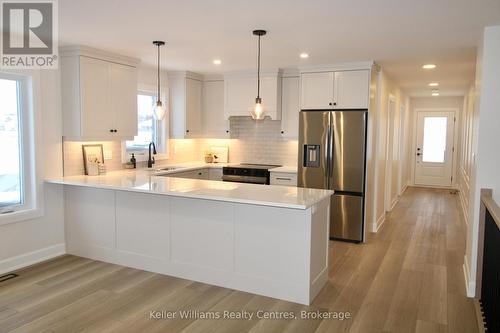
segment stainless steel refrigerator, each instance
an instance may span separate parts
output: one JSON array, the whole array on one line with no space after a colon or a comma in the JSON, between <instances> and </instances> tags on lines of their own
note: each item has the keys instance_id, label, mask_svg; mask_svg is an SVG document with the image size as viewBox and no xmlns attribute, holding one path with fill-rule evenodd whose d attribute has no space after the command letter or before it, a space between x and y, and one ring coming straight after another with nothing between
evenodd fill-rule
<instances>
[{"instance_id":1,"label":"stainless steel refrigerator","mask_svg":"<svg viewBox=\"0 0 500 333\"><path fill-rule=\"evenodd\" d=\"M298 174L298 186L310 188L331 189L335 191L331 199L330 218L330 238L356 242L362 242L364 238L364 211L366 152L367 110L349 110L347 111L301 111L299 121L299 151Z\"/></svg>"}]
</instances>

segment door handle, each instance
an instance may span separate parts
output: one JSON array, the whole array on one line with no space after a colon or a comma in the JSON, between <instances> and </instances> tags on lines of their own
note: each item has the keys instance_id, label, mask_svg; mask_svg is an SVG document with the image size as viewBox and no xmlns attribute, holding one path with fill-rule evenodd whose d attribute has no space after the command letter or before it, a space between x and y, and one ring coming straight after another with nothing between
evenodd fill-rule
<instances>
[{"instance_id":1,"label":"door handle","mask_svg":"<svg viewBox=\"0 0 500 333\"><path fill-rule=\"evenodd\" d=\"M419 156L422 154L420 153L415 154L418 156Z\"/></svg>"}]
</instances>

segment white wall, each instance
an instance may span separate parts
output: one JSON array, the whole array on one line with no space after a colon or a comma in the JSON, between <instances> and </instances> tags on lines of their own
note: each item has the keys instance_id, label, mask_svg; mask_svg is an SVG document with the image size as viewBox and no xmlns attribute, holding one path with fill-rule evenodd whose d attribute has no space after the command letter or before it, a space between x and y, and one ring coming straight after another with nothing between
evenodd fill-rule
<instances>
[{"instance_id":1,"label":"white wall","mask_svg":"<svg viewBox=\"0 0 500 333\"><path fill-rule=\"evenodd\" d=\"M376 110L371 109L370 112L375 112L375 115L371 118L373 134L372 151L373 156L372 161L368 166L374 168L374 173L368 177L373 177L373 193L369 189L367 197L367 226L369 231L376 232L385 221L386 207L396 202L406 183L398 178L405 176L406 172L400 172L406 153L406 148L402 153L399 149L400 145L401 122L400 117L401 105L408 111L407 98L398 86L381 70L378 75L376 94L377 98L376 106ZM389 99L395 100L394 116L390 119L389 116ZM394 153L390 156L387 155L388 142L393 148ZM391 125L393 126L392 137L387 136ZM402 127L406 129L408 120L406 116ZM390 176L391 186L386 186L389 182ZM390 195L385 196L390 192Z\"/></svg>"},{"instance_id":2,"label":"white wall","mask_svg":"<svg viewBox=\"0 0 500 333\"><path fill-rule=\"evenodd\" d=\"M500 140L499 131L500 125L500 26L486 27L480 46L477 59L475 89L476 94L473 120L472 137L472 160L470 180L471 185L470 206L469 214L470 216L467 233L466 257L464 264L468 287L468 295L472 297L475 293L477 268L477 258L479 211L480 204L479 195L482 188L493 188L493 199L500 204L500 174L498 166L500 165L500 156L499 152Z\"/></svg>"},{"instance_id":3,"label":"white wall","mask_svg":"<svg viewBox=\"0 0 500 333\"><path fill-rule=\"evenodd\" d=\"M460 148L458 160L458 164L457 177L461 208L463 217L468 229L468 226L470 217L469 214L470 206L471 186L470 182L472 163L473 165L472 152L472 145L474 118L474 112L475 88L472 84L464 100L464 105L461 118L461 127Z\"/></svg>"},{"instance_id":4,"label":"white wall","mask_svg":"<svg viewBox=\"0 0 500 333\"><path fill-rule=\"evenodd\" d=\"M47 185L43 184L44 202L43 216L29 220L0 225L0 273L9 271L37 261L64 253L64 228L63 193L61 187L54 185ZM62 175L62 126L60 102L60 72L55 70L42 70L34 73L34 86L40 87L36 98L38 102L35 106L34 112L39 113L42 123L38 125L41 129L41 141L37 143L44 162L41 166L44 177L57 177Z\"/></svg>"}]
</instances>

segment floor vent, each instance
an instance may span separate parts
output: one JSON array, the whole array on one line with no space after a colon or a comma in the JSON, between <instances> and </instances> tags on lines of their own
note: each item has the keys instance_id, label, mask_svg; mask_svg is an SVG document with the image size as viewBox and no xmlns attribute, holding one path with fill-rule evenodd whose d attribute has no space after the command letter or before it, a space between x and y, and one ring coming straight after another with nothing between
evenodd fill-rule
<instances>
[{"instance_id":1,"label":"floor vent","mask_svg":"<svg viewBox=\"0 0 500 333\"><path fill-rule=\"evenodd\" d=\"M5 274L7 275L0 276L0 283L4 282L11 279L18 277L18 275L13 273L9 273L11 274Z\"/></svg>"}]
</instances>

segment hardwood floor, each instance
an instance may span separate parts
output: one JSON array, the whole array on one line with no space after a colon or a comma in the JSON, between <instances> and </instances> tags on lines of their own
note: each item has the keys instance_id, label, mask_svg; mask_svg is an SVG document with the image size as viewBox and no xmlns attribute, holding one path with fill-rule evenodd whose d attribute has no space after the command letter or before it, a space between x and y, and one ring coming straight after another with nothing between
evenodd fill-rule
<instances>
[{"instance_id":1,"label":"hardwood floor","mask_svg":"<svg viewBox=\"0 0 500 333\"><path fill-rule=\"evenodd\" d=\"M465 243L457 196L443 190L408 188L379 232L369 235L367 243L362 245L332 242L329 281L310 307L194 282L72 256L64 256L18 271L19 277L0 283L0 332L233 332L459 332L472 333L477 331L472 300L466 298L462 266ZM256 319L256 310L264 310L268 314L293 312L300 318L300 311L308 311L309 315L331 311L349 311L353 318L343 320L325 319ZM178 310L198 310L200 314L245 311L255 314L251 320L180 319ZM177 311L177 319L150 319L150 311Z\"/></svg>"}]
</instances>

